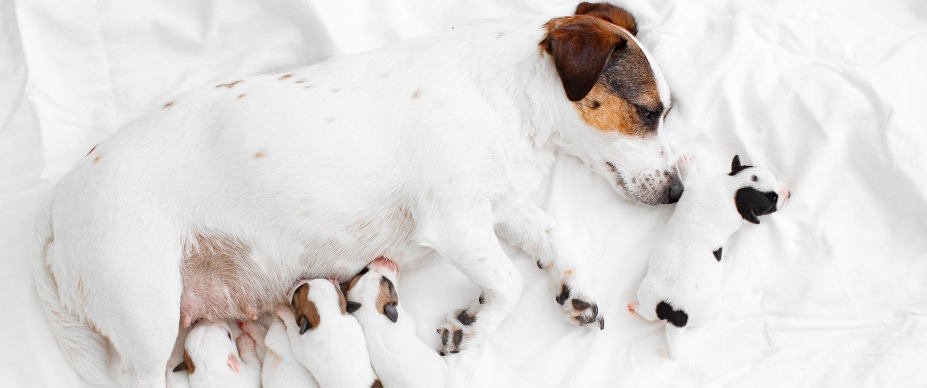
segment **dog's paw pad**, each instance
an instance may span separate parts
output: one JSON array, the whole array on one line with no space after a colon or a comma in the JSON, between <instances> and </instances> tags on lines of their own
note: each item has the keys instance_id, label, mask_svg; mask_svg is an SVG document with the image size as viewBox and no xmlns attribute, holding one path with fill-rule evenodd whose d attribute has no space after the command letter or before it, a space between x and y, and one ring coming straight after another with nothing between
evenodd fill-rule
<instances>
[{"instance_id":1,"label":"dog's paw pad","mask_svg":"<svg viewBox=\"0 0 927 388\"><path fill-rule=\"evenodd\" d=\"M561 306L562 312L574 323L580 325L594 327L596 324L600 330L604 330L604 317L600 315L597 304L589 297L573 289L568 285L564 283L561 288L560 292L555 299Z\"/></svg>"},{"instance_id":2,"label":"dog's paw pad","mask_svg":"<svg viewBox=\"0 0 927 388\"><path fill-rule=\"evenodd\" d=\"M683 175L687 174L691 170L697 168L697 161L696 157L692 154L685 154L680 156L677 162L677 165L680 171Z\"/></svg>"},{"instance_id":3,"label":"dog's paw pad","mask_svg":"<svg viewBox=\"0 0 927 388\"><path fill-rule=\"evenodd\" d=\"M439 355L443 356L447 354L455 354L469 347L476 332L473 324L477 318L476 314L464 310L449 318L437 331L441 340L441 344L437 348Z\"/></svg>"}]
</instances>

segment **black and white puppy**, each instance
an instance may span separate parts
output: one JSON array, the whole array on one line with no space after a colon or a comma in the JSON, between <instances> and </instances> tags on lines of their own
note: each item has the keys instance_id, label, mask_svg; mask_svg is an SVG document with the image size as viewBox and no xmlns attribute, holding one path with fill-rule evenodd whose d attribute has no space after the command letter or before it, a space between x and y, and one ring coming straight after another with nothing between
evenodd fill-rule
<instances>
[{"instance_id":1,"label":"black and white puppy","mask_svg":"<svg viewBox=\"0 0 927 388\"><path fill-rule=\"evenodd\" d=\"M416 336L416 328L413 318L400 305L396 286L398 278L398 267L392 261L379 257L353 278L347 285L347 310L355 316L363 329L374 370L386 387L433 388L461 386L458 375L439 355ZM465 310L460 318L462 322L471 322L473 317L466 316ZM448 332L444 330L444 344L448 342Z\"/></svg>"},{"instance_id":2,"label":"black and white puppy","mask_svg":"<svg viewBox=\"0 0 927 388\"><path fill-rule=\"evenodd\" d=\"M679 159L680 174L687 188L666 225L663 239L650 257L648 272L638 291L639 302L628 304L629 311L649 320L663 320L667 322L666 335L670 358L675 358L680 351L680 341L686 328L700 325L711 320L718 307L722 274L722 246L733 233L740 229L744 221L759 224L759 217L773 213L784 206L790 197L790 191L767 169L742 165L738 155L732 159L731 173L702 178L698 178L698 169L694 156L686 155Z\"/></svg>"},{"instance_id":3,"label":"black and white puppy","mask_svg":"<svg viewBox=\"0 0 927 388\"><path fill-rule=\"evenodd\" d=\"M367 388L379 384L371 366L363 331L355 318L346 312L346 301L337 282L325 279L301 280L293 288L290 293L290 306L278 305L275 311L285 326L290 345L290 349L297 360L306 367L320 387Z\"/></svg>"}]
</instances>

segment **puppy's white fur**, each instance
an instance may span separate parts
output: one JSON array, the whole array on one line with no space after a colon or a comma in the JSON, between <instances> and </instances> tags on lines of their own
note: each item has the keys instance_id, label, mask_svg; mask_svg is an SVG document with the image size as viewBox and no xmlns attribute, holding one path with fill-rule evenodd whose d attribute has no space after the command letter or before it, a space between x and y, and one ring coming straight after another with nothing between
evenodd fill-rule
<instances>
[{"instance_id":1,"label":"puppy's white fur","mask_svg":"<svg viewBox=\"0 0 927 388\"><path fill-rule=\"evenodd\" d=\"M292 352L296 359L306 368L320 387L369 388L377 378L372 368L362 329L356 319L351 315L344 312L339 304L340 290L328 279L302 280L294 286L294 291L304 284L309 284L308 301L314 304L320 318L318 325L300 335L300 323L292 310L282 305L277 307L276 312L285 325Z\"/></svg>"},{"instance_id":2,"label":"puppy's white fur","mask_svg":"<svg viewBox=\"0 0 927 388\"><path fill-rule=\"evenodd\" d=\"M368 267L369 271L356 280L348 292L348 306L358 302L359 306L353 313L363 329L374 370L385 387L433 388L462 386L459 375L431 348L423 343L416 335L416 328L413 317L403 309L397 298L393 307L380 306L384 301L382 293L387 286L382 280L387 278L397 294L398 275L394 268L377 260ZM394 313L395 321L391 320L390 315Z\"/></svg>"},{"instance_id":3,"label":"puppy's white fur","mask_svg":"<svg viewBox=\"0 0 927 388\"><path fill-rule=\"evenodd\" d=\"M262 386L270 388L291 386L296 387L314 388L319 386L311 374L296 358L292 351L289 337L284 323L279 317L273 316L267 329L254 322L247 322L242 328L254 338L259 350L259 354L263 354L261 377Z\"/></svg>"},{"instance_id":4,"label":"puppy's white fur","mask_svg":"<svg viewBox=\"0 0 927 388\"><path fill-rule=\"evenodd\" d=\"M665 227L663 236L650 257L648 271L638 290L639 302L629 303L628 310L650 321L658 319L657 307L662 302L668 304L671 308L686 315L686 321L680 328L668 321L665 327L670 358L676 358L682 352L683 336L686 328L698 326L710 321L717 310L720 299L720 286L723 270L721 259L715 257L715 252L721 248L732 234L741 228L745 221L735 203L735 196L738 190L745 188L754 188L759 191L777 193L776 210L781 209L787 202L791 192L769 170L758 167L750 167L734 175L721 174L703 178L699 177L697 164L694 156L686 155L679 160L680 171L686 190Z\"/></svg>"},{"instance_id":5,"label":"puppy's white fur","mask_svg":"<svg viewBox=\"0 0 927 388\"><path fill-rule=\"evenodd\" d=\"M287 74L255 76L189 91L147 113L98 145L59 182L39 218L34 271L37 289L63 353L83 377L94 383L111 384L110 353L118 385L164 386L164 373L177 335L182 301L201 309L183 318L250 319L270 311L286 292L285 285L303 277L349 277L375 257L385 256L403 264L435 249L483 289L484 304L473 302L468 311L479 318L471 325L463 325L451 314L441 329L463 333L463 340L441 351L459 351L485 340L516 305L522 288L521 278L499 244L496 233L535 257L550 274L557 294L568 287L571 292L560 308L573 323L595 323L594 297L588 281L557 229L555 222L527 198L550 168L558 150L574 155L608 180L618 193L639 202L657 203L667 185L616 185L617 178L675 177L675 169L659 135L663 117L653 136L635 137L593 128L578 115L576 105L567 99L552 58L539 47L549 17L533 16L479 22L375 51L334 59ZM657 68L651 62L660 92L657 98L667 107L671 99ZM573 299L589 302L586 309L574 309ZM133 306L132 313L112 306Z\"/></svg>"},{"instance_id":6,"label":"puppy's white fur","mask_svg":"<svg viewBox=\"0 0 927 388\"><path fill-rule=\"evenodd\" d=\"M246 334L240 335L234 343L231 338L231 331L225 322L217 322L202 320L195 325L186 338L184 348L186 353L184 366L188 374L188 380L190 388L204 388L261 387L261 365L256 353L254 340Z\"/></svg>"}]
</instances>

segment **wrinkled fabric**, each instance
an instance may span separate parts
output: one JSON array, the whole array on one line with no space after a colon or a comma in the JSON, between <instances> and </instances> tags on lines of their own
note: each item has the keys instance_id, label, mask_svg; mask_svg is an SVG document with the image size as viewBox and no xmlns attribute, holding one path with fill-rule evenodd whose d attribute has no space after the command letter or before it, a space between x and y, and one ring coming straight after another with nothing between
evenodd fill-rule
<instances>
[{"instance_id":1,"label":"wrinkled fabric","mask_svg":"<svg viewBox=\"0 0 927 388\"><path fill-rule=\"evenodd\" d=\"M725 173L735 153L747 163L771 168L793 190L790 205L755 225L747 224L724 245L723 307L715 323L688 331L687 353L674 362L659 355L665 344L661 327L626 312L673 206L647 207L627 203L573 157L561 156L534 199L559 222L583 270L588 271L607 327L602 331L575 327L561 317L554 296L558 288L522 253L506 248L524 278L524 292L516 309L485 344L446 358L472 386L591 387L762 387L927 386L927 131L927 4L922 0L866 2L856 1L622 0L638 19L641 39L655 55L677 101L663 133L675 153L695 153L705 174ZM39 205L54 183L102 139L144 112L189 88L245 75L284 70L450 28L472 19L521 13L570 14L576 2L529 0L505 2L449 0L433 1L94 1L0 1L0 288L0 386L86 386L64 359L47 324L31 280L33 224ZM419 336L430 345L439 343L435 329L445 316L469 305L480 291L444 259L434 254L404 271L399 290L404 305L417 319Z\"/></svg>"}]
</instances>

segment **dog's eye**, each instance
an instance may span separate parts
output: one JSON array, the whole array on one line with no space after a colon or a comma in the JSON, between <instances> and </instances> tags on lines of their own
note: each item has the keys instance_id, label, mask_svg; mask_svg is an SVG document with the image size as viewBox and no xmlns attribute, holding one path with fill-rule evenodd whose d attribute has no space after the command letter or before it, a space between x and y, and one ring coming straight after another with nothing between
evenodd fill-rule
<instances>
[{"instance_id":1,"label":"dog's eye","mask_svg":"<svg viewBox=\"0 0 927 388\"><path fill-rule=\"evenodd\" d=\"M755 176L751 176L753 177L751 178L753 182L757 182L758 181L758 177L754 175Z\"/></svg>"},{"instance_id":2,"label":"dog's eye","mask_svg":"<svg viewBox=\"0 0 927 388\"><path fill-rule=\"evenodd\" d=\"M649 126L657 123L659 119L662 108L658 111L654 111L649 109L642 106L636 106L637 110L642 123Z\"/></svg>"}]
</instances>

